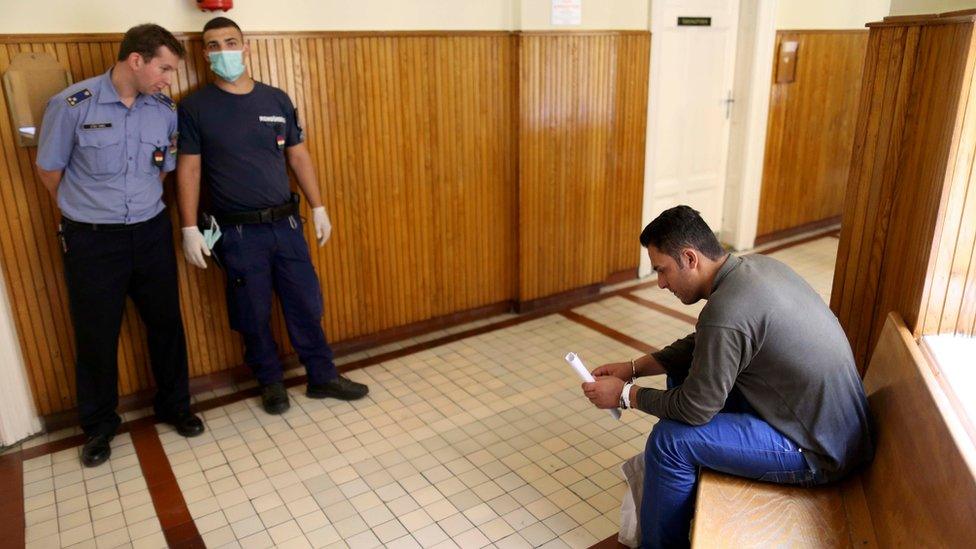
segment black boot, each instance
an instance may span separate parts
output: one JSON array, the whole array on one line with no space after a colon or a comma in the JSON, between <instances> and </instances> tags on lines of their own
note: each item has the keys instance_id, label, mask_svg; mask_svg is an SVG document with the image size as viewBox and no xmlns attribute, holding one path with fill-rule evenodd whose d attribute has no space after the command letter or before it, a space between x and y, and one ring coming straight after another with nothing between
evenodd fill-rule
<instances>
[{"instance_id":1,"label":"black boot","mask_svg":"<svg viewBox=\"0 0 976 549\"><path fill-rule=\"evenodd\" d=\"M109 434L100 434L89 437L83 447L82 452L81 460L84 466L89 467L95 467L103 463L108 460L111 454L110 442L114 436Z\"/></svg>"},{"instance_id":2,"label":"black boot","mask_svg":"<svg viewBox=\"0 0 976 549\"><path fill-rule=\"evenodd\" d=\"M351 380L343 376L340 376L328 382L321 384L308 384L306 395L309 398L318 399L330 397L345 400L354 400L359 399L367 395L369 391L368 386Z\"/></svg>"},{"instance_id":3,"label":"black boot","mask_svg":"<svg viewBox=\"0 0 976 549\"><path fill-rule=\"evenodd\" d=\"M289 397L282 383L276 383L268 385L262 387L262 405L267 413L273 415L278 415L287 411L290 407Z\"/></svg>"}]
</instances>

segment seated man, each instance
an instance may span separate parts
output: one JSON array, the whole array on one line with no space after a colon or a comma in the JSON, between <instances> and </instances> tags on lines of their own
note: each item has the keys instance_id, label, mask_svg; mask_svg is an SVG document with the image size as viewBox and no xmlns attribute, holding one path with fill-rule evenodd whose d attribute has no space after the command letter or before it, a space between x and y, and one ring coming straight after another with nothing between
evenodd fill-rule
<instances>
[{"instance_id":1,"label":"seated man","mask_svg":"<svg viewBox=\"0 0 976 549\"><path fill-rule=\"evenodd\" d=\"M631 407L661 418L650 434L645 451L646 470L640 520L644 547L687 547L698 473L701 467L757 480L807 486L835 481L872 457L867 402L846 335L822 299L800 276L778 261L762 255L734 256L725 252L703 219L691 207L679 206L664 212L644 229L639 240L646 247L660 288L668 289L686 305L707 299L693 333L660 351L628 362L606 364L592 371L596 382L583 384L584 393L598 408ZM640 388L632 384L637 376L668 374L668 390Z\"/></svg>"}]
</instances>

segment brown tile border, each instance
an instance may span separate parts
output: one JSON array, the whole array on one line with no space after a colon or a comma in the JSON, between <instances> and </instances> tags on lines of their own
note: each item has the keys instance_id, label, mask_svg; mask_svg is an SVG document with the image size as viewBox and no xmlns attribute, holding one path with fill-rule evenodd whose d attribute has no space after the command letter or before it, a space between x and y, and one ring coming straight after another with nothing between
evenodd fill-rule
<instances>
[{"instance_id":1,"label":"brown tile border","mask_svg":"<svg viewBox=\"0 0 976 549\"><path fill-rule=\"evenodd\" d=\"M639 349L646 344L571 311L574 308L613 297L622 297L678 319L694 324L696 320L692 317L633 295L632 292L657 286L656 277L648 281L601 293L573 293L565 295L561 301L555 300L517 317L481 326L338 366L338 370L343 373L377 364L478 335L528 322L550 314L571 313L566 317L590 327L629 346ZM195 390L210 390L236 382L250 380L250 371L242 366L191 380L191 387ZM22 450L25 460L83 444L84 435L75 435ZM203 412L259 395L259 390L253 387L244 390L199 402L193 406L194 412ZM830 236L829 232L837 232L835 228L761 251L748 253L772 253ZM286 378L284 382L287 387L294 387L305 382L306 376L301 375ZM293 359L285 361L286 370L301 366ZM118 432L125 432L129 424L125 423Z\"/></svg>"},{"instance_id":2,"label":"brown tile border","mask_svg":"<svg viewBox=\"0 0 976 549\"><path fill-rule=\"evenodd\" d=\"M774 241L781 240L799 235L816 231L841 223L841 216L834 216L822 220L809 223L803 225L766 234L757 236L753 245L757 247Z\"/></svg>"},{"instance_id":3,"label":"brown tile border","mask_svg":"<svg viewBox=\"0 0 976 549\"><path fill-rule=\"evenodd\" d=\"M813 241L829 237L832 232L836 232L836 229L831 229L826 231L822 231L796 240L779 245L748 253L751 254L755 253L758 254L766 255Z\"/></svg>"},{"instance_id":4,"label":"brown tile border","mask_svg":"<svg viewBox=\"0 0 976 549\"><path fill-rule=\"evenodd\" d=\"M541 310L550 310L555 307L558 308L569 302L575 302L587 299L591 297L600 295L600 289L603 284L593 284L582 287L539 298L517 302L515 309L520 314L533 312Z\"/></svg>"},{"instance_id":5,"label":"brown tile border","mask_svg":"<svg viewBox=\"0 0 976 549\"><path fill-rule=\"evenodd\" d=\"M140 466L151 496L155 510L167 542L170 547L192 548L204 548L205 545L194 523L161 442L152 419L144 418L132 423L130 430Z\"/></svg>"},{"instance_id":6,"label":"brown tile border","mask_svg":"<svg viewBox=\"0 0 976 549\"><path fill-rule=\"evenodd\" d=\"M346 372L373 365L485 333L514 326L556 313L644 353L656 352L656 348L573 311L572 308L614 297L622 297L677 319L694 324L696 320L692 317L636 296L632 292L656 286L656 279L606 292L572 292L561 300L551 300L532 311L513 318L478 327L338 366L339 371ZM120 425L119 433L130 432L165 537L169 546L188 547L205 547L190 513L154 426L155 417L149 416ZM82 445L85 439L83 433L5 454L0 454L0 502L0 528L13 533L10 537L0 537L0 547L10 542L14 548L24 546L25 518L23 503L23 461ZM199 413L259 395L259 389L254 387L198 403L192 408ZM227 379L208 378L197 382L197 387L215 388L235 379L247 379L246 370L239 368L223 372ZM822 238L839 235L839 231L833 229L828 232L823 232L754 253L768 254ZM602 549L621 547L614 535L593 546ZM292 387L305 383L305 375L289 377L284 382L286 386ZM497 305L484 308L496 309Z\"/></svg>"},{"instance_id":7,"label":"brown tile border","mask_svg":"<svg viewBox=\"0 0 976 549\"><path fill-rule=\"evenodd\" d=\"M618 535L620 534L615 533L607 538L591 546L589 549L630 549L625 545L618 541Z\"/></svg>"},{"instance_id":8,"label":"brown tile border","mask_svg":"<svg viewBox=\"0 0 976 549\"><path fill-rule=\"evenodd\" d=\"M670 308L632 294L627 294L620 296L626 299L633 302L661 313L693 325L697 324L697 318L674 310Z\"/></svg>"},{"instance_id":9,"label":"brown tile border","mask_svg":"<svg viewBox=\"0 0 976 549\"><path fill-rule=\"evenodd\" d=\"M596 321L572 311L564 311L559 314L572 321L587 327L615 340L647 354L658 351L658 349L641 341L622 333Z\"/></svg>"},{"instance_id":10,"label":"brown tile border","mask_svg":"<svg viewBox=\"0 0 976 549\"><path fill-rule=\"evenodd\" d=\"M19 452L12 452L7 454L0 455L0 494L4 494L0 500L0 530L3 534L0 538L0 547L24 547L26 531L23 486L23 470L22 457Z\"/></svg>"},{"instance_id":11,"label":"brown tile border","mask_svg":"<svg viewBox=\"0 0 976 549\"><path fill-rule=\"evenodd\" d=\"M500 315L512 311L513 305L510 301L504 301L385 330L332 344L333 350L337 358L355 353L372 347L376 347L422 335L439 330ZM192 377L189 382L191 395L233 385L254 378L251 371L246 365L239 365L221 371ZM150 406L155 393L155 387L121 397L117 411L122 413ZM77 425L77 409L71 409L51 414L42 418L46 431L51 432ZM281 360L285 371L300 366L296 355Z\"/></svg>"}]
</instances>

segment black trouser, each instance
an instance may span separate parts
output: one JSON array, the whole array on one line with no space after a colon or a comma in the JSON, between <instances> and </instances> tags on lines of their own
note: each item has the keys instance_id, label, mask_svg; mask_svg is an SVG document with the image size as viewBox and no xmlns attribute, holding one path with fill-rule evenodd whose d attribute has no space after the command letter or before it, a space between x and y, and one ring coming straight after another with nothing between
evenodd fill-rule
<instances>
[{"instance_id":1,"label":"black trouser","mask_svg":"<svg viewBox=\"0 0 976 549\"><path fill-rule=\"evenodd\" d=\"M146 327L150 362L157 389L154 405L156 416L164 418L189 409L188 372L184 331L180 312L176 265L171 222L166 210L149 221L120 229L87 226L64 220L65 270L76 343L76 380L80 424L87 435L114 434L122 420L115 411L118 404L118 342L126 296L131 297Z\"/></svg>"}]
</instances>

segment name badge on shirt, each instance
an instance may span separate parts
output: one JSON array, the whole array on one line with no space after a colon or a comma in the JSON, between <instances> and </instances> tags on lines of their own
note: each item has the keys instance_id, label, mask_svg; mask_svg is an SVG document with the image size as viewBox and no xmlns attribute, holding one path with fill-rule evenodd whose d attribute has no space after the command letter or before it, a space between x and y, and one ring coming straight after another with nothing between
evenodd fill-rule
<instances>
[{"instance_id":1,"label":"name badge on shirt","mask_svg":"<svg viewBox=\"0 0 976 549\"><path fill-rule=\"evenodd\" d=\"M86 130L106 129L112 127L112 123L108 122L104 123L98 123L82 124L82 128Z\"/></svg>"}]
</instances>

